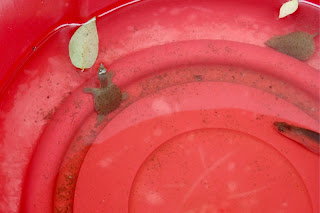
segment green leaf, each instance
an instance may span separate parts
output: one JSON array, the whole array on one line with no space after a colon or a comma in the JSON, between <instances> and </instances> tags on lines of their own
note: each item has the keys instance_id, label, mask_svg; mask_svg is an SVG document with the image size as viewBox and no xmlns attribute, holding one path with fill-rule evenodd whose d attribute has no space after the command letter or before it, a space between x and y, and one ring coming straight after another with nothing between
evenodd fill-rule
<instances>
[{"instance_id":1,"label":"green leaf","mask_svg":"<svg viewBox=\"0 0 320 213\"><path fill-rule=\"evenodd\" d=\"M82 69L83 70L92 67L96 60L98 55L99 46L99 42L97 29L96 24L96 19L95 17L90 20L77 29L76 31L71 38L69 44L69 56L73 65L78 68Z\"/></svg>"},{"instance_id":2,"label":"green leaf","mask_svg":"<svg viewBox=\"0 0 320 213\"><path fill-rule=\"evenodd\" d=\"M298 8L298 0L292 0L290 1L289 1L285 3L281 6L279 14L279 18L283 18L289 15L294 13Z\"/></svg>"}]
</instances>

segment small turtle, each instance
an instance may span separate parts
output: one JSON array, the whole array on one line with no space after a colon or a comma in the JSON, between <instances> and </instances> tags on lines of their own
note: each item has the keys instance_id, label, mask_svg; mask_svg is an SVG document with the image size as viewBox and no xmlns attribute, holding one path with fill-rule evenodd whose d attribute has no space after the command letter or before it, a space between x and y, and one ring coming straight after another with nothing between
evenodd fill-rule
<instances>
[{"instance_id":1,"label":"small turtle","mask_svg":"<svg viewBox=\"0 0 320 213\"><path fill-rule=\"evenodd\" d=\"M315 43L313 38L317 35L318 35L318 33L311 35L305 32L301 31L297 31L285 35L279 36L275 36L271 38L267 41L264 43L268 46L278 51L279 52L286 54L302 61L305 61L310 58L310 56L314 53L315 49Z\"/></svg>"},{"instance_id":2,"label":"small turtle","mask_svg":"<svg viewBox=\"0 0 320 213\"><path fill-rule=\"evenodd\" d=\"M98 121L102 121L105 116L109 113L110 113L119 107L122 100L125 100L128 96L127 92L122 93L119 87L113 83L112 79L113 75L113 73L111 72L107 72L106 68L101 64L98 70L98 76L100 83L100 87L98 88L85 88L83 91L86 93L90 93L94 96L94 100L95 110L97 111L98 115Z\"/></svg>"}]
</instances>

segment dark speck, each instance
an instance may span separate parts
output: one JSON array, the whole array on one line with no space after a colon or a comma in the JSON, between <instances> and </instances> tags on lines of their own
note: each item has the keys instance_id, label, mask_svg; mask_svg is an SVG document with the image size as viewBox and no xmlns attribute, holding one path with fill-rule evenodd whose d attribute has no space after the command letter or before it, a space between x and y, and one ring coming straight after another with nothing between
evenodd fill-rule
<instances>
[{"instance_id":1,"label":"dark speck","mask_svg":"<svg viewBox=\"0 0 320 213\"><path fill-rule=\"evenodd\" d=\"M194 80L198 81L202 81L203 77L202 75L195 75L193 76Z\"/></svg>"}]
</instances>

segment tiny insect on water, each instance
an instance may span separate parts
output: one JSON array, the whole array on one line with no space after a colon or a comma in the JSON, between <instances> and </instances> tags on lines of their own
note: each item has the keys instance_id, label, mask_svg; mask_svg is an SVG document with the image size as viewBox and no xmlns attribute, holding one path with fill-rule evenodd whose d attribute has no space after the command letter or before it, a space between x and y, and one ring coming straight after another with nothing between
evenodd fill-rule
<instances>
[{"instance_id":1,"label":"tiny insect on water","mask_svg":"<svg viewBox=\"0 0 320 213\"><path fill-rule=\"evenodd\" d=\"M297 142L302 145L306 148L315 153L318 154L320 153L320 134L317 132L304 128L288 124L284 122L274 122L274 125L277 131L281 134Z\"/></svg>"},{"instance_id":2,"label":"tiny insect on water","mask_svg":"<svg viewBox=\"0 0 320 213\"><path fill-rule=\"evenodd\" d=\"M98 114L98 120L102 120L107 114L113 111L119 107L122 100L125 100L128 96L127 92L122 93L119 87L113 83L112 79L113 75L113 73L111 72L107 72L107 71L103 64L101 64L98 70L98 76L100 83L100 87L98 88L85 88L84 91L86 93L91 93L94 97L94 103L95 109Z\"/></svg>"}]
</instances>

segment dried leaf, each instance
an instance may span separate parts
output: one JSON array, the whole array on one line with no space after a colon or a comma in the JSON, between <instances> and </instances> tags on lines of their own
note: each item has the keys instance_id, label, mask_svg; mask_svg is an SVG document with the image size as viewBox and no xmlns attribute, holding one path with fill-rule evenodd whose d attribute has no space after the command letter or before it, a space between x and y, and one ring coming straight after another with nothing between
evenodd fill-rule
<instances>
[{"instance_id":1,"label":"dried leaf","mask_svg":"<svg viewBox=\"0 0 320 213\"><path fill-rule=\"evenodd\" d=\"M281 6L279 14L279 18L283 18L289 15L294 13L298 8L298 0L292 0L290 1L289 1L285 3Z\"/></svg>"},{"instance_id":2,"label":"dried leaf","mask_svg":"<svg viewBox=\"0 0 320 213\"><path fill-rule=\"evenodd\" d=\"M302 61L304 61L308 59L314 52L315 48L314 36L318 35L317 34L313 35L311 35L305 32L299 31L295 32L293 32L285 35L279 36L275 36L265 42L266 45L270 47L275 49L280 52L296 58Z\"/></svg>"},{"instance_id":3,"label":"dried leaf","mask_svg":"<svg viewBox=\"0 0 320 213\"><path fill-rule=\"evenodd\" d=\"M70 40L69 45L69 56L74 66L83 70L92 67L96 60L98 55L99 44L98 35L96 24L96 19L95 17L90 20L77 29Z\"/></svg>"}]
</instances>

